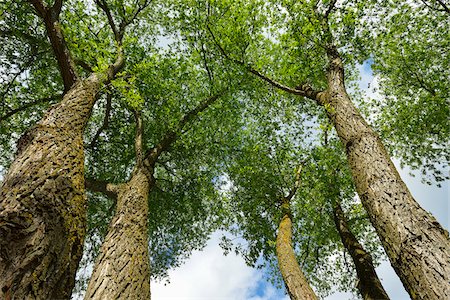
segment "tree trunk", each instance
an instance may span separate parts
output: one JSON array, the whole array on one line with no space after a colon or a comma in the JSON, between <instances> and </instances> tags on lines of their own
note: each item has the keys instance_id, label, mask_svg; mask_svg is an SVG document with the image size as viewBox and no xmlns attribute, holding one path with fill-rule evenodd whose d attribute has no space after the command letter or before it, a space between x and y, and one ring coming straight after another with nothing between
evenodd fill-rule
<instances>
[{"instance_id":1,"label":"tree trunk","mask_svg":"<svg viewBox=\"0 0 450 300\"><path fill-rule=\"evenodd\" d=\"M335 49L330 49L329 54L330 63L328 73L328 97L324 104L330 119L333 123L342 142L346 149L349 164L359 196L378 234L392 265L412 299L450 299L450 243L448 232L442 228L435 218L419 206L400 177L381 141L377 134L370 128L352 103L346 91L344 83L344 70L341 58Z\"/></svg>"},{"instance_id":2,"label":"tree trunk","mask_svg":"<svg viewBox=\"0 0 450 300\"><path fill-rule=\"evenodd\" d=\"M336 201L333 207L334 217L334 221L344 246L350 254L354 263L359 281L357 286L363 299L378 300L389 299L389 297L385 291L376 273L371 256L368 252L367 253L350 230L345 216L340 204Z\"/></svg>"},{"instance_id":3,"label":"tree trunk","mask_svg":"<svg viewBox=\"0 0 450 300\"><path fill-rule=\"evenodd\" d=\"M141 169L137 169L129 182L117 186L117 206L115 215L109 226L109 230L101 248L101 252L97 260L86 292L85 299L150 299L150 267L149 262L147 225L148 221L148 193L153 181L149 179L151 175L147 174Z\"/></svg>"},{"instance_id":4,"label":"tree trunk","mask_svg":"<svg viewBox=\"0 0 450 300\"><path fill-rule=\"evenodd\" d=\"M292 300L316 300L317 297L307 281L296 259L295 253L292 247L292 221L289 213L285 212L280 222L276 242L276 250L279 268L287 290L289 295Z\"/></svg>"},{"instance_id":5,"label":"tree trunk","mask_svg":"<svg viewBox=\"0 0 450 300\"><path fill-rule=\"evenodd\" d=\"M74 85L61 102L50 109L39 123L23 135L19 141L17 155L4 179L0 193L0 299L69 299L74 285L77 266L82 254L82 247L85 235L86 203L84 188L84 169L83 132L100 86L98 76L94 73L89 78Z\"/></svg>"}]
</instances>

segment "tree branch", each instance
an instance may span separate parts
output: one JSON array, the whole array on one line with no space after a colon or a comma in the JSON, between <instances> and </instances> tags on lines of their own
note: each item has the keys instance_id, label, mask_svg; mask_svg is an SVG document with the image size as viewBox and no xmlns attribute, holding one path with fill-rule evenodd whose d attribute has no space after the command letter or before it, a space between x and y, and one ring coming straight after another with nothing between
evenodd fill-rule
<instances>
[{"instance_id":1,"label":"tree branch","mask_svg":"<svg viewBox=\"0 0 450 300\"><path fill-rule=\"evenodd\" d=\"M60 10L59 5L62 5L62 0L60 4L58 0L55 3L55 9L51 8L52 9L47 8L43 2L39 0L28 0L34 7L39 16L43 19L46 29L48 38L49 38L53 51L57 60L61 75L63 80L65 92L69 90L78 79L78 74L77 76L75 65L72 59L64 38L62 32L59 22L59 16Z\"/></svg>"},{"instance_id":2,"label":"tree branch","mask_svg":"<svg viewBox=\"0 0 450 300\"><path fill-rule=\"evenodd\" d=\"M110 82L120 70L124 67L125 63L125 58L122 45L119 44L117 57L115 62L111 65L109 67L107 71L106 70L107 79L105 83L106 84Z\"/></svg>"},{"instance_id":3,"label":"tree branch","mask_svg":"<svg viewBox=\"0 0 450 300\"><path fill-rule=\"evenodd\" d=\"M193 119L201 112L207 108L224 94L227 90L226 88L220 92L208 98L201 102L193 109L189 111L183 116L174 129L168 130L164 136L156 146L146 152L144 160L144 164L153 167L161 153L167 150L170 146L177 138L180 134L184 126Z\"/></svg>"},{"instance_id":4,"label":"tree branch","mask_svg":"<svg viewBox=\"0 0 450 300\"><path fill-rule=\"evenodd\" d=\"M441 7L442 5L442 9L437 8L432 6L433 5L428 4L426 0L421 0L422 3L429 8L433 10L440 11L442 11L450 14L450 10L446 4L440 0L436 0Z\"/></svg>"},{"instance_id":5,"label":"tree branch","mask_svg":"<svg viewBox=\"0 0 450 300\"><path fill-rule=\"evenodd\" d=\"M444 11L450 14L450 10L448 6L443 2L441 0L437 0L438 3L443 7L443 11Z\"/></svg>"},{"instance_id":6,"label":"tree branch","mask_svg":"<svg viewBox=\"0 0 450 300\"><path fill-rule=\"evenodd\" d=\"M40 0L29 0L29 3L32 4L36 11L39 17L43 18L46 16L48 9L44 3Z\"/></svg>"},{"instance_id":7,"label":"tree branch","mask_svg":"<svg viewBox=\"0 0 450 300\"><path fill-rule=\"evenodd\" d=\"M92 149L94 149L98 141L98 139L100 135L109 125L109 120L112 107L112 95L109 93L107 93L106 99L105 114L103 122L101 126L97 131L88 147Z\"/></svg>"},{"instance_id":8,"label":"tree branch","mask_svg":"<svg viewBox=\"0 0 450 300\"><path fill-rule=\"evenodd\" d=\"M38 104L40 103L44 103L48 102L62 98L63 95L61 94L57 94L59 95L55 95L48 97L39 99L29 103L25 104L22 106L18 108L14 109L10 111L4 115L0 117L0 123L3 121L20 112L23 111L28 108Z\"/></svg>"},{"instance_id":9,"label":"tree branch","mask_svg":"<svg viewBox=\"0 0 450 300\"><path fill-rule=\"evenodd\" d=\"M299 187L301 183L301 175L302 169L304 162L298 166L298 167L295 174L295 180L294 184L289 193L285 198L287 201L291 201L291 200L295 194Z\"/></svg>"},{"instance_id":10,"label":"tree branch","mask_svg":"<svg viewBox=\"0 0 450 300\"><path fill-rule=\"evenodd\" d=\"M255 69L250 65L242 61L230 57L227 53L218 42L209 26L207 28L212 37L214 42L219 49L219 50L225 58L233 62L246 68L246 70L275 87L288 93L308 98L317 102L320 104L324 103L326 95L326 91L317 91L315 90L307 84L303 84L298 86L294 88L289 87L281 83L274 80Z\"/></svg>"},{"instance_id":11,"label":"tree branch","mask_svg":"<svg viewBox=\"0 0 450 300\"><path fill-rule=\"evenodd\" d=\"M117 194L115 190L115 185L102 180L99 180L91 178L85 178L85 188L93 192L98 192L102 193L112 199L116 200L117 198Z\"/></svg>"},{"instance_id":12,"label":"tree branch","mask_svg":"<svg viewBox=\"0 0 450 300\"><path fill-rule=\"evenodd\" d=\"M328 20L330 14L334 8L336 4L337 0L332 0L324 15L325 20Z\"/></svg>"},{"instance_id":13,"label":"tree branch","mask_svg":"<svg viewBox=\"0 0 450 300\"><path fill-rule=\"evenodd\" d=\"M136 126L135 139L135 145L136 161L136 165L138 168L142 166L143 158L143 146L142 141L143 131L143 127L141 113L138 109L133 109L133 111L135 119Z\"/></svg>"},{"instance_id":14,"label":"tree branch","mask_svg":"<svg viewBox=\"0 0 450 300\"><path fill-rule=\"evenodd\" d=\"M110 10L105 0L95 0L95 2L102 10L105 14L108 20L109 25L113 32L116 42L121 42L121 38L118 31L115 23Z\"/></svg>"},{"instance_id":15,"label":"tree branch","mask_svg":"<svg viewBox=\"0 0 450 300\"><path fill-rule=\"evenodd\" d=\"M90 73L93 73L94 72L92 68L86 61L79 59L74 59L74 63Z\"/></svg>"},{"instance_id":16,"label":"tree branch","mask_svg":"<svg viewBox=\"0 0 450 300\"><path fill-rule=\"evenodd\" d=\"M60 12L61 12L62 6L63 1L61 0L55 0L55 1L51 9L53 12L54 13L59 16Z\"/></svg>"}]
</instances>

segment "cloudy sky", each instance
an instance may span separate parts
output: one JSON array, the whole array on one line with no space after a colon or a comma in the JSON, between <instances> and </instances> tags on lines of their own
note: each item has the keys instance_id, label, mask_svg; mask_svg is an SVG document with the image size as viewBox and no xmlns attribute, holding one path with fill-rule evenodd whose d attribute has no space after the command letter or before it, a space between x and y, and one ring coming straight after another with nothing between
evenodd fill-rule
<instances>
[{"instance_id":1,"label":"cloudy sky","mask_svg":"<svg viewBox=\"0 0 450 300\"><path fill-rule=\"evenodd\" d=\"M152 300L249 300L283 300L288 299L283 290L278 289L266 281L261 271L247 267L242 258L231 254L225 257L218 245L220 233L216 233L212 237L203 251L194 253L190 259L180 268L170 271L170 284L152 282ZM448 202L449 182L444 183L442 188L421 184L420 175L413 177L409 175L411 169L400 169L399 163L394 161L403 179L411 191L413 195L423 208L432 213L445 228L449 229L449 206ZM402 285L387 260L376 269L387 292L392 299L398 300L409 299ZM362 78L360 84L361 88L367 89L369 82L373 87L375 83L368 63L360 67ZM353 299L349 294L336 293L326 298L326 300L338 300Z\"/></svg>"}]
</instances>

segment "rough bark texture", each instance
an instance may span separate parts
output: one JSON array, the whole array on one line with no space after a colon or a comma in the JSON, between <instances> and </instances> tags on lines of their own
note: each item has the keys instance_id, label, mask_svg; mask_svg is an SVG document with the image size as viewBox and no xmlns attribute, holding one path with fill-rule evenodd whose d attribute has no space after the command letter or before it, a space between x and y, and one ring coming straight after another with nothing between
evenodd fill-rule
<instances>
[{"instance_id":1,"label":"rough bark texture","mask_svg":"<svg viewBox=\"0 0 450 300\"><path fill-rule=\"evenodd\" d=\"M337 201L333 206L334 212L334 220L344 246L351 256L354 263L359 281L357 286L363 298L369 300L378 300L389 299L389 298L380 281L376 273L373 263L371 255L367 252L365 250L350 230L345 215L340 205Z\"/></svg>"},{"instance_id":2,"label":"rough bark texture","mask_svg":"<svg viewBox=\"0 0 450 300\"><path fill-rule=\"evenodd\" d=\"M17 155L8 172L1 187L0 196L0 299L69 299L73 288L76 269L82 254L82 247L85 233L86 203L84 189L84 159L82 135L96 97L99 86L98 76L94 74L87 79L79 82L66 94L61 102L50 109L39 123L23 135L19 141Z\"/></svg>"},{"instance_id":3,"label":"rough bark texture","mask_svg":"<svg viewBox=\"0 0 450 300\"><path fill-rule=\"evenodd\" d=\"M148 220L148 195L152 182L149 175L141 169L137 169L129 182L117 186L117 207L115 215L109 226L109 230L101 248L101 252L98 258L86 292L85 299L150 299L150 267L149 262L147 224Z\"/></svg>"},{"instance_id":4,"label":"rough bark texture","mask_svg":"<svg viewBox=\"0 0 450 300\"><path fill-rule=\"evenodd\" d=\"M328 73L328 98L324 105L346 150L349 163L357 191L380 238L392 265L412 299L450 299L450 243L448 232L437 222L435 218L419 206L400 177L381 141L377 134L369 127L351 101L346 91L344 83L344 71L341 59L335 49L330 49L329 54L330 63Z\"/></svg>"},{"instance_id":5,"label":"rough bark texture","mask_svg":"<svg viewBox=\"0 0 450 300\"><path fill-rule=\"evenodd\" d=\"M292 221L289 213L287 211L280 221L276 243L276 250L279 268L281 272L285 285L289 295L292 300L312 300L318 299L314 292L307 281L297 262L295 253L292 247Z\"/></svg>"}]
</instances>

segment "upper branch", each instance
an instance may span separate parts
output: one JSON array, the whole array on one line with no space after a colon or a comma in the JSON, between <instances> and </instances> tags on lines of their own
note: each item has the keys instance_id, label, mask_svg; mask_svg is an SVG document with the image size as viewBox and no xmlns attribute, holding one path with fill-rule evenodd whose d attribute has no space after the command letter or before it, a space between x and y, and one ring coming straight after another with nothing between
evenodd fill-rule
<instances>
[{"instance_id":1,"label":"upper branch","mask_svg":"<svg viewBox=\"0 0 450 300\"><path fill-rule=\"evenodd\" d=\"M436 0L438 4L439 5L443 8L441 9L440 9L429 4L428 4L426 0L421 0L421 2L429 8L433 10L446 12L446 13L450 14L450 10L448 6L443 2L440 0Z\"/></svg>"},{"instance_id":2,"label":"upper branch","mask_svg":"<svg viewBox=\"0 0 450 300\"><path fill-rule=\"evenodd\" d=\"M227 90L226 88L220 92L208 98L201 102L193 109L189 111L183 116L174 129L168 130L164 136L156 146L146 152L145 157L145 163L153 167L161 153L167 150L170 146L177 138L181 132L184 126L193 119L201 112L207 108L224 94Z\"/></svg>"},{"instance_id":3,"label":"upper branch","mask_svg":"<svg viewBox=\"0 0 450 300\"><path fill-rule=\"evenodd\" d=\"M112 97L111 93L107 93L106 99L105 114L103 122L101 126L97 131L88 147L92 149L97 145L98 139L100 135L109 125L109 119L111 114L112 104Z\"/></svg>"},{"instance_id":4,"label":"upper branch","mask_svg":"<svg viewBox=\"0 0 450 300\"><path fill-rule=\"evenodd\" d=\"M60 14L62 7L62 5L63 1L61 0L55 0L55 1L52 7L53 12L58 15Z\"/></svg>"},{"instance_id":5,"label":"upper branch","mask_svg":"<svg viewBox=\"0 0 450 300\"><path fill-rule=\"evenodd\" d=\"M143 129L142 119L140 111L136 109L133 110L136 124L135 141L136 164L139 168L142 164L143 160L143 147L142 143Z\"/></svg>"},{"instance_id":6,"label":"upper branch","mask_svg":"<svg viewBox=\"0 0 450 300\"><path fill-rule=\"evenodd\" d=\"M30 4L32 4L38 14L39 17L44 18L44 17L47 13L48 9L44 3L40 0L29 0Z\"/></svg>"},{"instance_id":7,"label":"upper branch","mask_svg":"<svg viewBox=\"0 0 450 300\"><path fill-rule=\"evenodd\" d=\"M324 15L324 17L327 21L328 19L330 14L334 8L336 4L337 0L332 0L327 9Z\"/></svg>"},{"instance_id":8,"label":"upper branch","mask_svg":"<svg viewBox=\"0 0 450 300\"><path fill-rule=\"evenodd\" d=\"M116 25L111 12L108 5L107 5L106 1L102 0L95 0L96 4L101 8L107 17L109 25L110 25L112 32L113 30L114 37L116 41L121 43L122 39L122 38L119 34L119 32Z\"/></svg>"},{"instance_id":9,"label":"upper branch","mask_svg":"<svg viewBox=\"0 0 450 300\"><path fill-rule=\"evenodd\" d=\"M295 180L294 184L289 193L285 198L288 201L290 201L293 197L298 189L301 183L301 175L303 164L303 163L297 168L295 176Z\"/></svg>"},{"instance_id":10,"label":"upper branch","mask_svg":"<svg viewBox=\"0 0 450 300\"><path fill-rule=\"evenodd\" d=\"M61 9L62 1L55 1L55 5L49 9L41 0L28 0L34 7L39 17L43 19L46 29L48 38L49 38L53 51L57 60L61 75L63 80L65 92L67 92L74 84L78 79L74 62L68 49L59 22L59 16Z\"/></svg>"},{"instance_id":11,"label":"upper branch","mask_svg":"<svg viewBox=\"0 0 450 300\"><path fill-rule=\"evenodd\" d=\"M207 28L212 37L214 42L223 56L227 59L233 62L246 68L246 70L275 87L288 93L305 97L318 102L321 105L324 101L324 96L327 94L323 91L319 91L315 90L307 84L303 84L298 86L294 88L289 87L265 75L259 71L255 69L250 65L240 60L230 57L217 40L214 34L208 25Z\"/></svg>"},{"instance_id":12,"label":"upper branch","mask_svg":"<svg viewBox=\"0 0 450 300\"><path fill-rule=\"evenodd\" d=\"M441 0L437 0L438 3L442 6L444 11L450 14L450 10L448 6L442 1Z\"/></svg>"},{"instance_id":13,"label":"upper branch","mask_svg":"<svg viewBox=\"0 0 450 300\"><path fill-rule=\"evenodd\" d=\"M138 4L137 3L140 1L136 1L136 7L136 9L128 20L125 15L124 13L123 19L120 25L119 26L119 31L123 36L126 26L127 26L133 22L142 11L143 10L149 5L151 1L149 0L145 0L143 4L142 5Z\"/></svg>"}]
</instances>

